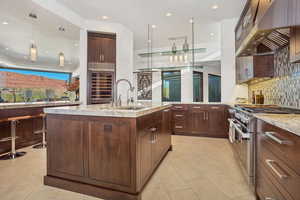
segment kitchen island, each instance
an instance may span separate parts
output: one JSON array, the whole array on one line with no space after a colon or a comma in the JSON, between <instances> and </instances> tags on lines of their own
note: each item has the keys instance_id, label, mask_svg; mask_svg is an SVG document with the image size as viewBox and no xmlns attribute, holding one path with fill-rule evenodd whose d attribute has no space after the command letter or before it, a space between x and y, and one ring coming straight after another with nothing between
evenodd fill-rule
<instances>
[{"instance_id":1,"label":"kitchen island","mask_svg":"<svg viewBox=\"0 0 300 200\"><path fill-rule=\"evenodd\" d=\"M44 179L44 184L105 199L114 200L140 200L142 190L164 157L171 148L171 105L166 104L162 105L153 105L115 108L108 105L94 105L69 107L51 108L44 110L47 115L47 140L48 144L47 155L47 174Z\"/></svg>"}]
</instances>

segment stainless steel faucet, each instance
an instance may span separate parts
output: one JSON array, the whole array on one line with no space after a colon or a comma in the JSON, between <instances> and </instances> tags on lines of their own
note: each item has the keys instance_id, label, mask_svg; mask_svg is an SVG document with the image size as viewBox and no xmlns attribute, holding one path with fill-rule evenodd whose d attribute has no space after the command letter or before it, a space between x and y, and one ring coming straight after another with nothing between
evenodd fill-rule
<instances>
[{"instance_id":1,"label":"stainless steel faucet","mask_svg":"<svg viewBox=\"0 0 300 200\"><path fill-rule=\"evenodd\" d=\"M130 88L129 89L132 93L134 90L135 89L130 81L126 79L120 79L118 80L117 80L114 86L113 102L113 105L116 106L121 106L121 102L120 104L121 101L118 101L118 86L120 82L127 82Z\"/></svg>"}]
</instances>

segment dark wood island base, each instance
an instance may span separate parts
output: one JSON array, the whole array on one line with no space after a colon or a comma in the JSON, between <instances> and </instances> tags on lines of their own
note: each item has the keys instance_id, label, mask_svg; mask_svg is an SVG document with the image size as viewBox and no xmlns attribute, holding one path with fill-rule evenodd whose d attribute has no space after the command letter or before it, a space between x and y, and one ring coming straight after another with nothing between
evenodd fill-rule
<instances>
[{"instance_id":1,"label":"dark wood island base","mask_svg":"<svg viewBox=\"0 0 300 200\"><path fill-rule=\"evenodd\" d=\"M109 200L141 200L141 193L144 187L169 151L172 151L171 140L171 110L169 108L158 111L135 118L90 116L77 115L47 114L47 125L48 131L47 138L48 142L47 157L47 174L44 178L44 184L47 185L104 199Z\"/></svg>"}]
</instances>

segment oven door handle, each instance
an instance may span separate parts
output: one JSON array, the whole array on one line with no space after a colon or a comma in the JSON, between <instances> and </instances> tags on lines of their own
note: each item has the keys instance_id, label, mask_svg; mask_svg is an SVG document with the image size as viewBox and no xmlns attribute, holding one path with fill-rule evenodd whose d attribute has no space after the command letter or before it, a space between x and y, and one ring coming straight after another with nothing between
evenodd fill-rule
<instances>
[{"instance_id":1,"label":"oven door handle","mask_svg":"<svg viewBox=\"0 0 300 200\"><path fill-rule=\"evenodd\" d=\"M248 133L244 133L240 128L238 124L234 123L234 127L237 132L241 135L242 139L250 139L250 134Z\"/></svg>"}]
</instances>

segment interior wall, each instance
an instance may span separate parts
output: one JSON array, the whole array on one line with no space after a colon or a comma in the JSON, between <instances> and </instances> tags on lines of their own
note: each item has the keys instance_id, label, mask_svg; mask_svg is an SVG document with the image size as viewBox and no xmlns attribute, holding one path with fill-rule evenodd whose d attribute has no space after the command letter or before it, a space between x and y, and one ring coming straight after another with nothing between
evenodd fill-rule
<instances>
[{"instance_id":1,"label":"interior wall","mask_svg":"<svg viewBox=\"0 0 300 200\"><path fill-rule=\"evenodd\" d=\"M221 84L222 102L234 103L236 100L236 98L248 98L248 86L244 85L236 85L236 78L235 55L235 34L234 30L237 23L237 19L235 18L233 19L226 19L221 22L221 77L222 75Z\"/></svg>"},{"instance_id":2,"label":"interior wall","mask_svg":"<svg viewBox=\"0 0 300 200\"><path fill-rule=\"evenodd\" d=\"M287 107L300 108L300 63L290 63L289 58L289 48L287 47L282 49L275 53L274 58L274 78L269 80L254 84L249 84L249 97L252 98L252 92L255 92L255 94L259 94L261 90L264 96L265 104L273 104Z\"/></svg>"}]
</instances>

